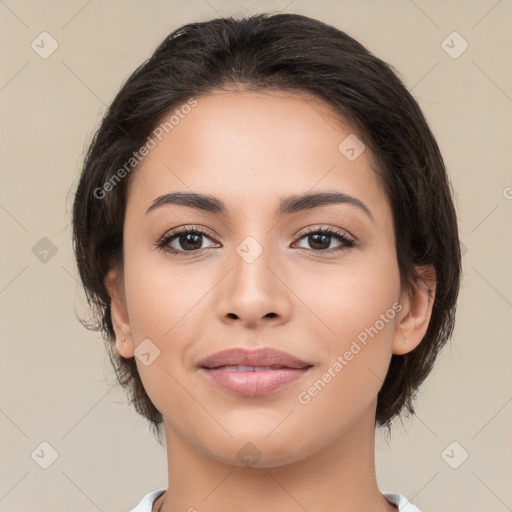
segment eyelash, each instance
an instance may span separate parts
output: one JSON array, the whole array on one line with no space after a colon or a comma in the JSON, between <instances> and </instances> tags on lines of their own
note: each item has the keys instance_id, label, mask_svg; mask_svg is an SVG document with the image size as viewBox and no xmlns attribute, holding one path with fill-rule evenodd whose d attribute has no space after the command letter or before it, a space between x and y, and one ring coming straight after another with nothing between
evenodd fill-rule
<instances>
[{"instance_id":1,"label":"eyelash","mask_svg":"<svg viewBox=\"0 0 512 512\"><path fill-rule=\"evenodd\" d=\"M203 235L210 239L212 239L208 231L201 227L194 227L184 226L167 233L154 244L156 248L160 251L179 256L184 256L200 252L209 249L207 248L189 251L177 250L174 249L170 250L166 248L172 241L180 235L187 234ZM299 241L311 234L317 234L330 235L342 243L342 245L336 248L320 250L300 248L309 252L320 253L330 253L351 248L357 245L356 239L349 236L346 232L330 227L323 227L319 228L313 227L306 230L298 239Z\"/></svg>"}]
</instances>

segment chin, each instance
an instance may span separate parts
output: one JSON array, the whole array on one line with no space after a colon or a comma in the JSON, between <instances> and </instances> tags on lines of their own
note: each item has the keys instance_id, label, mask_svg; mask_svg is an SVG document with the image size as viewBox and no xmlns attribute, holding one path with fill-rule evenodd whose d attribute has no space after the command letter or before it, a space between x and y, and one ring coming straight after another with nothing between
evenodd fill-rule
<instances>
[{"instance_id":1,"label":"chin","mask_svg":"<svg viewBox=\"0 0 512 512\"><path fill-rule=\"evenodd\" d=\"M301 443L297 442L297 436L291 434L283 434L272 439L273 433L268 437L268 429L263 432L249 432L245 435L239 433L232 439L225 439L220 443L216 443L206 447L212 457L226 464L242 467L258 469L267 469L285 466L296 462L315 452L317 448L317 441L308 445L304 443L305 439L301 439ZM288 440L284 438L288 435Z\"/></svg>"}]
</instances>

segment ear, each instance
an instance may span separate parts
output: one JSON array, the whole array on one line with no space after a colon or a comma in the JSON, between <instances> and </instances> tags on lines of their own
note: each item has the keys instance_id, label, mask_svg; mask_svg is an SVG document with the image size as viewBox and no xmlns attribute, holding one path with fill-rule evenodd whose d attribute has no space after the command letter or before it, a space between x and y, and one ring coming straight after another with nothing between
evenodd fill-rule
<instances>
[{"instance_id":1,"label":"ear","mask_svg":"<svg viewBox=\"0 0 512 512\"><path fill-rule=\"evenodd\" d=\"M405 290L402 293L400 301L403 307L401 311L399 323L396 330L392 348L393 354L402 355L410 352L419 345L426 333L430 320L435 297L436 283L436 272L432 265L426 266L416 266L417 278L411 293Z\"/></svg>"},{"instance_id":2,"label":"ear","mask_svg":"<svg viewBox=\"0 0 512 512\"><path fill-rule=\"evenodd\" d=\"M105 278L105 285L110 296L111 300L110 306L111 312L111 318L116 337L116 347L120 355L125 358L130 358L134 356L134 347L130 324L127 310L122 272L118 267L110 269Z\"/></svg>"}]
</instances>

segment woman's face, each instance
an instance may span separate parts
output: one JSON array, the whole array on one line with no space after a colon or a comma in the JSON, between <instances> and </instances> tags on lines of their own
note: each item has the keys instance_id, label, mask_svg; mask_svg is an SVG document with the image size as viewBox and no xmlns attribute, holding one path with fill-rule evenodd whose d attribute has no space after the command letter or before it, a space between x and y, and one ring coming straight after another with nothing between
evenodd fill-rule
<instances>
[{"instance_id":1,"label":"woman's face","mask_svg":"<svg viewBox=\"0 0 512 512\"><path fill-rule=\"evenodd\" d=\"M294 94L219 92L197 99L197 105L161 138L131 177L124 227L124 280L123 299L126 309L112 305L115 324L124 325L127 342L116 344L123 357L135 356L146 392L165 419L166 434L214 458L233 464L269 467L296 461L349 438L353 441L373 430L377 395L385 377L392 353L403 338L399 328L405 296L401 291L390 204L371 167L371 156L348 126L336 122L328 105L313 97ZM204 195L208 199L160 200L156 198L177 193ZM257 349L274 349L289 354L282 359L269 351L252 356ZM232 357L214 356L228 349L242 349ZM193 233L172 235L180 227ZM332 194L322 200L315 194Z\"/></svg>"}]
</instances>

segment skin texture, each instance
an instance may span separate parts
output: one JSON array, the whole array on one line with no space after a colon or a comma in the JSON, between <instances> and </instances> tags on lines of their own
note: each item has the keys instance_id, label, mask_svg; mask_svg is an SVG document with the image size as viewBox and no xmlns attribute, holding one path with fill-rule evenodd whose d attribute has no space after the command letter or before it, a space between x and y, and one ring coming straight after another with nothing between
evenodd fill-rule
<instances>
[{"instance_id":1,"label":"skin texture","mask_svg":"<svg viewBox=\"0 0 512 512\"><path fill-rule=\"evenodd\" d=\"M168 462L168 490L154 505L153 510L243 511L396 511L381 494L376 483L374 460L374 426L377 397L392 356L413 350L424 338L434 301L420 285L410 297L400 286L391 207L373 169L369 149L350 162L337 147L354 130L336 120L329 105L312 96L280 92L217 91L199 99L197 106L152 149L135 172L130 183L124 227L124 272L115 267L107 276L119 354L129 359L142 341L149 338L161 353L148 367L136 360L146 392L164 417ZM199 359L235 346L249 349L272 347L289 353L313 365L306 376L264 397L235 396L210 384L197 369ZM351 345L360 333L374 324L397 302L402 308L306 405L299 402L298 394L313 385ZM318 191L343 192L359 199L370 209L373 220L361 209L349 204L334 204L275 217L281 197ZM219 215L180 205L166 205L144 214L156 197L172 191L196 192L213 195L226 203L228 215ZM176 237L169 249L181 250L184 256L158 251L154 244L171 229L185 225L204 228L208 233L189 253ZM356 247L346 248L334 236L324 244L328 253L308 241L304 227L342 229L357 240ZM249 264L235 250L248 235L256 239L264 252ZM254 467L245 466L236 454L250 441L262 456ZM417 269L423 274L433 269Z\"/></svg>"}]
</instances>

